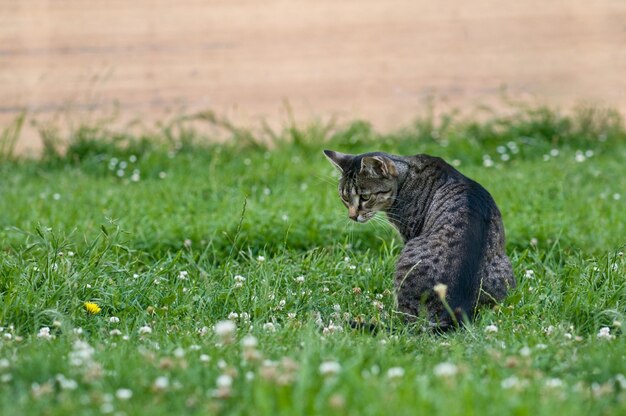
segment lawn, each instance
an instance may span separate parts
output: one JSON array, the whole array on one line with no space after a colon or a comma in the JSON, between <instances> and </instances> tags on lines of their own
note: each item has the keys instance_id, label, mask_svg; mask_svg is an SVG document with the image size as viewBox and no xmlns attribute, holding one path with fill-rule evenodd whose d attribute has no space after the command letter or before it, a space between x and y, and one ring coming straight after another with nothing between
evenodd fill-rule
<instances>
[{"instance_id":1,"label":"lawn","mask_svg":"<svg viewBox=\"0 0 626 416\"><path fill-rule=\"evenodd\" d=\"M564 113L552 109L518 107L504 115L493 114L476 121L449 116L425 116L393 134L379 135L363 120L339 127L320 125L268 134L270 145L263 145L249 132L232 128L233 140L219 145L177 122L144 137L114 133L103 127L81 127L75 131L63 153L51 138L41 159L29 160L10 155L10 145L1 146L0 163L0 415L114 414L119 415L224 414L481 415L626 414L626 260L626 130L620 117L609 111L582 109ZM337 174L321 153L324 148L353 153L378 150L399 154L426 153L441 156L488 189L500 207L507 233L507 247L519 285L500 306L482 312L469 328L444 335L424 333L404 325L394 311L392 274L402 242L390 225L378 220L364 225L351 223L336 193ZM352 318L381 323L391 330L375 334L354 331L346 324Z\"/></svg>"}]
</instances>

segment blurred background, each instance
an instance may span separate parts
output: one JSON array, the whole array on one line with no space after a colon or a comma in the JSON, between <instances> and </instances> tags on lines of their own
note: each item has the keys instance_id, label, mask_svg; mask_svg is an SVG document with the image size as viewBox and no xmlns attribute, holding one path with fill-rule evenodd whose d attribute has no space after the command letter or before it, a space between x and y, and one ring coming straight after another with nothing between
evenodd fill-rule
<instances>
[{"instance_id":1,"label":"blurred background","mask_svg":"<svg viewBox=\"0 0 626 416\"><path fill-rule=\"evenodd\" d=\"M370 121L379 131L399 129L432 105L439 111L458 108L465 112L484 105L496 108L504 106L502 97L568 107L579 103L607 105L626 113L626 0L524 0L504 2L500 0L379 0L337 1L267 0L262 2L242 0L134 0L3 0L0 4L0 128L5 128L24 110L28 119L16 148L23 153L41 146L34 121L70 126L112 114L120 127L132 123L148 126L169 117L209 109L243 127L256 127L264 121L277 128L292 118L298 123L337 118L340 122L360 118Z\"/></svg>"}]
</instances>

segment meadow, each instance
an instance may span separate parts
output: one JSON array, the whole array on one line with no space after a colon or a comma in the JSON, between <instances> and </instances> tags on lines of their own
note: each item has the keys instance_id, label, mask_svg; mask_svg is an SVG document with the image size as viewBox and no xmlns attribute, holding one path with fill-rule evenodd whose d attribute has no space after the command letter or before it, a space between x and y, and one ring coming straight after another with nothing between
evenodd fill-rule
<instances>
[{"instance_id":1,"label":"meadow","mask_svg":"<svg viewBox=\"0 0 626 416\"><path fill-rule=\"evenodd\" d=\"M98 126L76 128L63 151L50 131L41 158L29 159L11 154L12 132L5 129L0 150L0 415L111 414L115 415L224 414L283 415L328 414L552 415L557 414L613 415L626 414L626 257L626 128L618 113L585 107L564 113L551 108L519 106L504 114L491 114L477 121L452 115L426 115L393 134L378 135L365 120L339 126L320 124L265 133L271 139L262 141L252 133L231 127L232 140L218 145L176 120L157 132L137 137ZM378 150L401 154L426 153L441 156L488 189L502 210L510 255L519 285L501 305L483 312L465 329L438 336L403 324L394 311L392 273L402 242L383 218L364 225L351 223L336 193L337 173L322 155L324 147L349 153ZM347 323L355 318L392 328L375 334L352 330Z\"/></svg>"}]
</instances>

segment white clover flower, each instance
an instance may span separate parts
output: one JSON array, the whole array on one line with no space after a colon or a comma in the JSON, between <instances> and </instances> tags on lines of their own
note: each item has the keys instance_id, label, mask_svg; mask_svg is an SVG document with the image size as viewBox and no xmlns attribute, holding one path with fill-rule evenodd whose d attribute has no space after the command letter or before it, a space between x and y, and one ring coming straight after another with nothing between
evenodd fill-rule
<instances>
[{"instance_id":1,"label":"white clover flower","mask_svg":"<svg viewBox=\"0 0 626 416\"><path fill-rule=\"evenodd\" d=\"M237 288L241 288L246 280L246 278L240 275L237 275L235 276L234 277L235 282L234 287Z\"/></svg>"},{"instance_id":2,"label":"white clover flower","mask_svg":"<svg viewBox=\"0 0 626 416\"><path fill-rule=\"evenodd\" d=\"M377 300L374 300L371 304L379 310L382 311L384 308L384 304L381 302Z\"/></svg>"},{"instance_id":3,"label":"white clover flower","mask_svg":"<svg viewBox=\"0 0 626 416\"><path fill-rule=\"evenodd\" d=\"M184 271L180 271L178 277L181 280L187 280L188 278L188 272L183 270Z\"/></svg>"},{"instance_id":4,"label":"white clover flower","mask_svg":"<svg viewBox=\"0 0 626 416\"><path fill-rule=\"evenodd\" d=\"M193 344L189 346L189 350L192 351L199 351L201 349L200 345L194 344Z\"/></svg>"},{"instance_id":5,"label":"white clover flower","mask_svg":"<svg viewBox=\"0 0 626 416\"><path fill-rule=\"evenodd\" d=\"M233 380L231 376L226 374L222 374L217 378L216 383L217 387L223 389L231 388Z\"/></svg>"},{"instance_id":6,"label":"white clover flower","mask_svg":"<svg viewBox=\"0 0 626 416\"><path fill-rule=\"evenodd\" d=\"M498 328L496 325L492 324L490 325L489 325L484 329L485 333L496 333L498 332Z\"/></svg>"},{"instance_id":7,"label":"white clover flower","mask_svg":"<svg viewBox=\"0 0 626 416\"><path fill-rule=\"evenodd\" d=\"M501 387L504 389L509 389L522 387L522 384L519 379L515 376L511 376L501 381Z\"/></svg>"},{"instance_id":8,"label":"white clover flower","mask_svg":"<svg viewBox=\"0 0 626 416\"><path fill-rule=\"evenodd\" d=\"M109 322L112 323L119 323L120 321L119 317L113 316L109 318Z\"/></svg>"},{"instance_id":9,"label":"white clover flower","mask_svg":"<svg viewBox=\"0 0 626 416\"><path fill-rule=\"evenodd\" d=\"M62 374L56 374L55 379L59 385L61 389L66 390L74 390L78 387L78 383L74 380L72 379L68 379Z\"/></svg>"},{"instance_id":10,"label":"white clover flower","mask_svg":"<svg viewBox=\"0 0 626 416\"><path fill-rule=\"evenodd\" d=\"M109 332L110 337L111 336L121 336L122 334L122 332L118 329L114 329Z\"/></svg>"},{"instance_id":11,"label":"white clover flower","mask_svg":"<svg viewBox=\"0 0 626 416\"><path fill-rule=\"evenodd\" d=\"M519 352L521 356L526 357L530 356L531 352L531 350L529 347L525 346L521 348Z\"/></svg>"},{"instance_id":12,"label":"white clover flower","mask_svg":"<svg viewBox=\"0 0 626 416\"><path fill-rule=\"evenodd\" d=\"M132 390L125 388L121 388L116 391L115 396L120 400L124 401L128 400L132 397L133 393Z\"/></svg>"},{"instance_id":13,"label":"white clover flower","mask_svg":"<svg viewBox=\"0 0 626 416\"><path fill-rule=\"evenodd\" d=\"M265 260L265 257L261 255L257 256L257 261L262 262L266 261Z\"/></svg>"},{"instance_id":14,"label":"white clover flower","mask_svg":"<svg viewBox=\"0 0 626 416\"><path fill-rule=\"evenodd\" d=\"M160 376L155 380L153 384L153 388L156 390L160 390L161 391L167 389L169 386L169 378L166 376Z\"/></svg>"},{"instance_id":15,"label":"white clover flower","mask_svg":"<svg viewBox=\"0 0 626 416\"><path fill-rule=\"evenodd\" d=\"M198 329L198 331L199 335L204 336L208 334L209 332L209 328L207 326L203 326L203 327Z\"/></svg>"},{"instance_id":16,"label":"white clover flower","mask_svg":"<svg viewBox=\"0 0 626 416\"><path fill-rule=\"evenodd\" d=\"M242 345L244 348L248 348L253 349L251 348L256 348L258 344L258 342L257 338L252 335L246 335L242 340Z\"/></svg>"},{"instance_id":17,"label":"white clover flower","mask_svg":"<svg viewBox=\"0 0 626 416\"><path fill-rule=\"evenodd\" d=\"M330 321L328 326L323 328L323 334L326 335L331 334L337 332L343 332L343 327L340 325L336 325L331 321Z\"/></svg>"},{"instance_id":18,"label":"white clover flower","mask_svg":"<svg viewBox=\"0 0 626 416\"><path fill-rule=\"evenodd\" d=\"M206 354L201 354L199 357L200 362L204 362L205 363L210 361L210 356Z\"/></svg>"},{"instance_id":19,"label":"white clover flower","mask_svg":"<svg viewBox=\"0 0 626 416\"><path fill-rule=\"evenodd\" d=\"M319 368L319 372L324 376L330 376L338 374L341 370L341 364L335 361L326 361L322 363L321 363Z\"/></svg>"},{"instance_id":20,"label":"white clover flower","mask_svg":"<svg viewBox=\"0 0 626 416\"><path fill-rule=\"evenodd\" d=\"M232 321L233 321L239 318L239 314L235 312L231 312L230 314L229 312L228 319Z\"/></svg>"},{"instance_id":21,"label":"white clover flower","mask_svg":"<svg viewBox=\"0 0 626 416\"><path fill-rule=\"evenodd\" d=\"M276 330L276 328L274 324L270 322L268 322L264 324L263 327L264 330L270 332L275 332Z\"/></svg>"},{"instance_id":22,"label":"white clover flower","mask_svg":"<svg viewBox=\"0 0 626 416\"><path fill-rule=\"evenodd\" d=\"M173 352L174 357L179 358L179 359L184 357L185 353L185 350L181 347L177 347Z\"/></svg>"},{"instance_id":23,"label":"white clover flower","mask_svg":"<svg viewBox=\"0 0 626 416\"><path fill-rule=\"evenodd\" d=\"M438 377L451 377L457 374L459 368L455 364L448 362L444 362L436 365L433 370L434 374Z\"/></svg>"},{"instance_id":24,"label":"white clover flower","mask_svg":"<svg viewBox=\"0 0 626 416\"><path fill-rule=\"evenodd\" d=\"M53 337L52 336L50 333L50 328L48 327L41 327L37 335L37 337L42 339L49 340Z\"/></svg>"},{"instance_id":25,"label":"white clover flower","mask_svg":"<svg viewBox=\"0 0 626 416\"><path fill-rule=\"evenodd\" d=\"M531 279L534 278L534 274L535 274L534 270L528 269L526 269L524 274L525 278Z\"/></svg>"},{"instance_id":26,"label":"white clover flower","mask_svg":"<svg viewBox=\"0 0 626 416\"><path fill-rule=\"evenodd\" d=\"M300 283L304 283L305 279L306 278L302 275L295 278L295 280L296 282L302 284Z\"/></svg>"},{"instance_id":27,"label":"white clover flower","mask_svg":"<svg viewBox=\"0 0 626 416\"><path fill-rule=\"evenodd\" d=\"M7 332L8 333L4 333L3 336L6 340L11 340L12 338L12 334Z\"/></svg>"},{"instance_id":28,"label":"white clover flower","mask_svg":"<svg viewBox=\"0 0 626 416\"><path fill-rule=\"evenodd\" d=\"M597 335L597 339L611 340L615 338L615 336L611 334L610 333L610 328L608 327L601 327Z\"/></svg>"},{"instance_id":29,"label":"white clover flower","mask_svg":"<svg viewBox=\"0 0 626 416\"><path fill-rule=\"evenodd\" d=\"M229 320L224 320L216 323L214 327L214 331L217 336L223 341L230 341L234 335L236 330L236 325L233 321Z\"/></svg>"},{"instance_id":30,"label":"white clover flower","mask_svg":"<svg viewBox=\"0 0 626 416\"><path fill-rule=\"evenodd\" d=\"M5 358L1 358L3 359L0 359L0 370L9 368L10 364L9 360Z\"/></svg>"},{"instance_id":31,"label":"white clover flower","mask_svg":"<svg viewBox=\"0 0 626 416\"><path fill-rule=\"evenodd\" d=\"M388 369L387 374L387 378L392 379L398 378L402 378L404 376L405 372L404 368L400 367L393 367Z\"/></svg>"},{"instance_id":32,"label":"white clover flower","mask_svg":"<svg viewBox=\"0 0 626 416\"><path fill-rule=\"evenodd\" d=\"M77 367L81 367L91 363L93 355L95 351L86 341L76 340L72 347L72 351L68 355L69 360L71 365Z\"/></svg>"},{"instance_id":33,"label":"white clover flower","mask_svg":"<svg viewBox=\"0 0 626 416\"><path fill-rule=\"evenodd\" d=\"M150 326L146 325L139 328L138 333L141 335L145 335L150 334L152 333L152 329Z\"/></svg>"},{"instance_id":34,"label":"white clover flower","mask_svg":"<svg viewBox=\"0 0 626 416\"><path fill-rule=\"evenodd\" d=\"M547 378L545 382L545 386L549 388L558 388L563 386L563 382L561 379L557 378Z\"/></svg>"}]
</instances>

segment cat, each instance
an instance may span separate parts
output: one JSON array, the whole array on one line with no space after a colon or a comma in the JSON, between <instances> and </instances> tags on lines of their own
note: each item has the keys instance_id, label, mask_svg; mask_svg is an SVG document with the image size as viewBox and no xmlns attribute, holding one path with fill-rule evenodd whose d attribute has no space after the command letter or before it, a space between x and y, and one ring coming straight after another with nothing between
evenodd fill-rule
<instances>
[{"instance_id":1,"label":"cat","mask_svg":"<svg viewBox=\"0 0 626 416\"><path fill-rule=\"evenodd\" d=\"M445 331L472 320L479 307L493 305L503 300L509 290L515 287L516 283L510 261L505 252L505 236L501 214L492 197L481 185L465 176L441 158L422 154L405 157L378 152L353 155L324 150L324 154L341 173L339 184L339 195L351 219L360 223L368 222L379 210L384 212L403 238L404 246L397 261L394 284L398 310L407 322L415 322L417 317L426 317L431 328Z\"/></svg>"}]
</instances>

